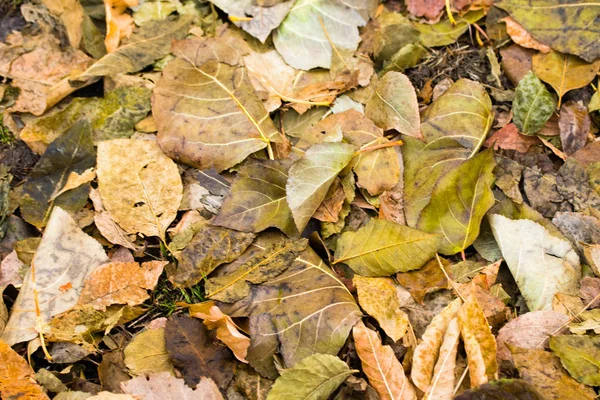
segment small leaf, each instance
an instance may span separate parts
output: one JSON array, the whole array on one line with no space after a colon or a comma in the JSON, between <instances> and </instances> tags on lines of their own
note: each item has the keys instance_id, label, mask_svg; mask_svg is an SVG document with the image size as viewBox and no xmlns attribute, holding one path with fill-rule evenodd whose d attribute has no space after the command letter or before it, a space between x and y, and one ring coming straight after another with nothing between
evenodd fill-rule
<instances>
[{"instance_id":1,"label":"small leaf","mask_svg":"<svg viewBox=\"0 0 600 400\"><path fill-rule=\"evenodd\" d=\"M547 53L551 51L551 48L535 39L526 29L512 18L510 17L506 17L500 20L506 24L506 29L507 33L511 38L513 42L523 47L538 50L543 53Z\"/></svg>"},{"instance_id":2,"label":"small leaf","mask_svg":"<svg viewBox=\"0 0 600 400\"><path fill-rule=\"evenodd\" d=\"M267 396L267 400L272 400L287 399L291 400L320 399L325 399L346 380L347 377L359 371L349 369L347 364L335 356L323 354L314 354L297 363L294 367L281 371L281 375L275 382L271 390Z\"/></svg>"},{"instance_id":3,"label":"small leaf","mask_svg":"<svg viewBox=\"0 0 600 400\"><path fill-rule=\"evenodd\" d=\"M533 72L529 72L519 83L516 89L512 110L514 115L513 119L520 132L524 134L531 135L536 134L544 125L552 115L556 107L556 102L544 85Z\"/></svg>"},{"instance_id":4,"label":"small leaf","mask_svg":"<svg viewBox=\"0 0 600 400\"><path fill-rule=\"evenodd\" d=\"M350 231L343 233L338 241L335 256L335 263L345 262L357 273L364 276L388 276L400 271L404 272L419 268L433 257L438 248L440 241L440 236L428 234L390 221L378 219L371 219L367 225L354 232Z\"/></svg>"},{"instance_id":5,"label":"small leaf","mask_svg":"<svg viewBox=\"0 0 600 400\"><path fill-rule=\"evenodd\" d=\"M4 400L10 400L28 399L35 400L48 400L49 398L42 389L36 382L34 372L27 362L6 343L0 339L0 394Z\"/></svg>"},{"instance_id":6,"label":"small leaf","mask_svg":"<svg viewBox=\"0 0 600 400\"><path fill-rule=\"evenodd\" d=\"M475 156L441 178L433 190L430 202L422 211L417 227L424 231L439 234L443 236L439 252L446 255L452 255L464 250L472 244L479 235L481 222L485 214L494 204L494 198L491 188L494 178L492 171L496 164L492 150L488 150Z\"/></svg>"},{"instance_id":7,"label":"small leaf","mask_svg":"<svg viewBox=\"0 0 600 400\"><path fill-rule=\"evenodd\" d=\"M382 345L381 340L376 332L366 327L361 320L353 327L353 336L355 343L357 353L361 361L364 373L367 375L370 383L377 392L381 400L416 400L416 394L414 389L405 375L402 365L396 357L391 347Z\"/></svg>"},{"instance_id":8,"label":"small leaf","mask_svg":"<svg viewBox=\"0 0 600 400\"><path fill-rule=\"evenodd\" d=\"M550 337L550 347L555 354L560 357L562 365L569 371L569 374L579 382L591 386L600 386L600 351L598 350L600 346L600 337L594 336L568 335Z\"/></svg>"},{"instance_id":9,"label":"small leaf","mask_svg":"<svg viewBox=\"0 0 600 400\"><path fill-rule=\"evenodd\" d=\"M460 337L460 330L457 317L456 317L449 322L443 341L440 347L438 359L435 366L431 386L425 397L427 399L452 400L454 392L454 388L457 350Z\"/></svg>"},{"instance_id":10,"label":"small leaf","mask_svg":"<svg viewBox=\"0 0 600 400\"><path fill-rule=\"evenodd\" d=\"M436 258L428 262L421 268L415 271L405 272L396 274L396 279L405 289L409 291L413 298L419 303L423 304L426 295L435 291L449 288L450 285L446 276L440 267ZM440 259L446 269L451 265L446 259Z\"/></svg>"},{"instance_id":11,"label":"small leaf","mask_svg":"<svg viewBox=\"0 0 600 400\"><path fill-rule=\"evenodd\" d=\"M137 334L127 345L124 349L124 361L133 376L141 376L155 373L166 372L174 376L174 371L173 366L170 361L170 357L167 351L165 339L165 328L160 328L154 329L147 329Z\"/></svg>"},{"instance_id":12,"label":"small leaf","mask_svg":"<svg viewBox=\"0 0 600 400\"><path fill-rule=\"evenodd\" d=\"M176 378L167 372L161 372L146 376L142 376L120 383L123 393L131 395L137 398L145 398L150 399L155 398L159 398L163 400L180 400L184 399L189 400L224 400L216 384L209 378L202 378L197 386L193 389L185 385L184 380ZM155 3L143 3L146 4L157 4Z\"/></svg>"},{"instance_id":13,"label":"small leaf","mask_svg":"<svg viewBox=\"0 0 600 400\"><path fill-rule=\"evenodd\" d=\"M290 167L288 180L286 185L287 201L290 208L297 228L301 233L325 197L331 185L337 176L348 164L354 155L355 147L344 143L323 143L312 146L305 154L303 158L297 161Z\"/></svg>"},{"instance_id":14,"label":"small leaf","mask_svg":"<svg viewBox=\"0 0 600 400\"><path fill-rule=\"evenodd\" d=\"M374 318L389 337L395 342L401 339L406 333L409 322L408 317L404 311L400 310L400 303L397 292L397 286L391 278L368 278L355 275L353 281L357 289L358 299L361 308Z\"/></svg>"},{"instance_id":15,"label":"small leaf","mask_svg":"<svg viewBox=\"0 0 600 400\"><path fill-rule=\"evenodd\" d=\"M401 133L421 139L420 120L418 106L415 90L411 82L404 74L392 71L385 74L378 82L374 93L367 103L365 112L367 117L371 119L381 128L385 130L394 129Z\"/></svg>"}]
</instances>

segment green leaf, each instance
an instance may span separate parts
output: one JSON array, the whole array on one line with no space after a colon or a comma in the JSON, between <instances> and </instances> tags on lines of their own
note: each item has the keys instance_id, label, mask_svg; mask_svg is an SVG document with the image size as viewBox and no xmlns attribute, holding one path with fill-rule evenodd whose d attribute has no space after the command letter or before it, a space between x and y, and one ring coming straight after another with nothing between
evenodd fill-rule
<instances>
[{"instance_id":1,"label":"green leaf","mask_svg":"<svg viewBox=\"0 0 600 400\"><path fill-rule=\"evenodd\" d=\"M600 386L600 337L596 336L566 335L556 336L550 338L550 348L561 360L562 365L566 368L571 376L581 383L591 386Z\"/></svg>"},{"instance_id":2,"label":"green leaf","mask_svg":"<svg viewBox=\"0 0 600 400\"><path fill-rule=\"evenodd\" d=\"M289 171L289 177L286 185L287 201L292 213L296 226L301 233L304 229L308 222L323 200L335 178L348 164L354 155L355 147L344 143L321 143L313 146L305 153L304 157L293 164Z\"/></svg>"},{"instance_id":3,"label":"green leaf","mask_svg":"<svg viewBox=\"0 0 600 400\"><path fill-rule=\"evenodd\" d=\"M136 72L169 54L173 40L180 40L184 38L193 19L191 16L184 15L178 18L160 21L153 21L143 26L124 43L114 51L107 54L86 70L79 78L113 75L114 74Z\"/></svg>"},{"instance_id":4,"label":"green leaf","mask_svg":"<svg viewBox=\"0 0 600 400\"><path fill-rule=\"evenodd\" d=\"M470 389L455 397L454 400L472 400L495 399L528 400L545 400L546 398L539 393L534 386L524 380L514 379L503 379L482 385L476 388Z\"/></svg>"},{"instance_id":5,"label":"green leaf","mask_svg":"<svg viewBox=\"0 0 600 400\"><path fill-rule=\"evenodd\" d=\"M513 220L498 214L488 216L492 230L504 258L531 312L551 308L555 293L572 293L576 291L581 274L579 258L569 242L552 236L542 225L527 219Z\"/></svg>"},{"instance_id":6,"label":"green leaf","mask_svg":"<svg viewBox=\"0 0 600 400\"><path fill-rule=\"evenodd\" d=\"M90 125L85 121L80 121L72 127L61 137L52 142L35 166L23 188L23 196L21 200L21 215L29 223L39 228L44 227L49 216L55 206L59 206L65 210L73 212L80 210L86 203L90 188L89 183L83 185L56 196L67 182L69 175L73 172L80 174L95 165L95 150L91 138Z\"/></svg>"},{"instance_id":7,"label":"green leaf","mask_svg":"<svg viewBox=\"0 0 600 400\"><path fill-rule=\"evenodd\" d=\"M387 73L378 82L374 93L367 103L365 113L367 117L371 119L381 128L385 130L394 129L404 134L421 138L419 110L415 90L410 81L405 75L399 72L392 71Z\"/></svg>"},{"instance_id":8,"label":"green leaf","mask_svg":"<svg viewBox=\"0 0 600 400\"><path fill-rule=\"evenodd\" d=\"M450 147L454 141L466 148L472 149L472 155L476 154L485 140L494 120L491 101L482 85L476 82L466 79L461 79L455 83L441 96L432 103L423 114L421 131L430 148Z\"/></svg>"},{"instance_id":9,"label":"green leaf","mask_svg":"<svg viewBox=\"0 0 600 400\"><path fill-rule=\"evenodd\" d=\"M297 235L298 233L292 217L291 211L287 203L285 187L288 177L289 162L283 161L266 161L264 162L252 162L242 167L238 173L238 178L234 181L230 193L223 203L217 215L211 222L216 225L247 232L260 232L270 227L278 228L288 235Z\"/></svg>"},{"instance_id":10,"label":"green leaf","mask_svg":"<svg viewBox=\"0 0 600 400\"><path fill-rule=\"evenodd\" d=\"M598 40L598 22L597 18L600 13L600 2L593 0L574 0L557 2L556 0L537 0L533 2L526 0L503 0L495 3L495 5L506 11L536 39L560 52L574 54L589 62L593 61L600 57L600 44Z\"/></svg>"},{"instance_id":11,"label":"green leaf","mask_svg":"<svg viewBox=\"0 0 600 400\"><path fill-rule=\"evenodd\" d=\"M433 190L430 203L423 210L417 225L418 228L427 232L439 234L443 236L439 252L446 255L452 255L464 250L472 244L479 234L481 222L485 214L494 205L494 197L491 188L494 178L492 171L495 165L494 155L490 149L468 160L441 178Z\"/></svg>"},{"instance_id":12,"label":"green leaf","mask_svg":"<svg viewBox=\"0 0 600 400\"><path fill-rule=\"evenodd\" d=\"M282 371L280 376L276 381L268 395L266 400L316 400L325 399L351 375L359 371L349 369L347 364L335 356L323 354L315 354L297 363L294 367Z\"/></svg>"},{"instance_id":13,"label":"green leaf","mask_svg":"<svg viewBox=\"0 0 600 400\"><path fill-rule=\"evenodd\" d=\"M445 46L453 43L468 30L470 24L475 22L484 16L483 10L479 10L475 11L472 11L457 19L454 25L450 20L446 19L435 24L415 23L413 25L420 33L420 41L424 46L429 47Z\"/></svg>"},{"instance_id":14,"label":"green leaf","mask_svg":"<svg viewBox=\"0 0 600 400\"><path fill-rule=\"evenodd\" d=\"M321 19L332 42L339 49L356 50L360 39L358 28L366 23L359 10L367 10L367 2L363 0L356 2L353 8L338 0L298 0L273 35L273 41L277 50L288 64L295 68L307 70L318 67L331 68L332 50L325 32L320 22Z\"/></svg>"},{"instance_id":15,"label":"green leaf","mask_svg":"<svg viewBox=\"0 0 600 400\"><path fill-rule=\"evenodd\" d=\"M550 118L556 108L556 102L550 93L536 75L530 71L519 83L516 89L512 107L513 115L513 120L521 133L529 135L537 133Z\"/></svg>"},{"instance_id":16,"label":"green leaf","mask_svg":"<svg viewBox=\"0 0 600 400\"><path fill-rule=\"evenodd\" d=\"M345 262L358 274L364 276L388 276L398 272L405 272L419 268L432 258L438 249L441 237L423 232L385 220L377 219L371 219L367 225L354 232L350 231L343 233L338 241L335 256L335 263Z\"/></svg>"}]
</instances>

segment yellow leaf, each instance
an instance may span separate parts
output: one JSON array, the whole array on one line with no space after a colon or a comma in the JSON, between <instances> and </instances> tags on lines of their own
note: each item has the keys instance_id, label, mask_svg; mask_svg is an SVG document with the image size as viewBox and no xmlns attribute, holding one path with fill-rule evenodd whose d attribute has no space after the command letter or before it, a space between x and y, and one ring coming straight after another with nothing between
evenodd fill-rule
<instances>
[{"instance_id":1,"label":"yellow leaf","mask_svg":"<svg viewBox=\"0 0 600 400\"><path fill-rule=\"evenodd\" d=\"M71 46L76 49L79 47L82 37L82 28L84 16L84 12L83 8L78 0L43 0L42 2L48 9L51 13L60 19L64 26Z\"/></svg>"},{"instance_id":2,"label":"yellow leaf","mask_svg":"<svg viewBox=\"0 0 600 400\"><path fill-rule=\"evenodd\" d=\"M130 36L135 26L133 19L130 15L125 13L125 10L129 7L133 7L138 5L138 0L104 0L105 11L106 15L106 25L107 29L105 41L106 49L108 53L113 52L119 45L120 40Z\"/></svg>"},{"instance_id":3,"label":"yellow leaf","mask_svg":"<svg viewBox=\"0 0 600 400\"><path fill-rule=\"evenodd\" d=\"M24 359L18 354L7 344L0 339L0 398L7 400L15 400L19 399L34 400L49 400L49 397L45 394L40 386L36 382L34 376L34 372Z\"/></svg>"},{"instance_id":4,"label":"yellow leaf","mask_svg":"<svg viewBox=\"0 0 600 400\"><path fill-rule=\"evenodd\" d=\"M71 171L67 178L67 180L62 188L56 193L52 195L49 201L52 201L62 194L68 191L76 188L86 183L90 182L94 180L96 176L96 174L93 167L86 170L79 174L75 171Z\"/></svg>"},{"instance_id":5,"label":"yellow leaf","mask_svg":"<svg viewBox=\"0 0 600 400\"><path fill-rule=\"evenodd\" d=\"M168 372L174 376L174 370L169 357L166 346L165 333L165 328L149 329L138 333L124 349L124 362L129 369L132 375L137 376L139 375L163 372Z\"/></svg>"},{"instance_id":6,"label":"yellow leaf","mask_svg":"<svg viewBox=\"0 0 600 400\"><path fill-rule=\"evenodd\" d=\"M457 350L460 337L460 331L457 318L453 318L448 325L439 353L439 357L435 367L431 387L425 398L433 400L451 400L453 396L455 376Z\"/></svg>"}]
</instances>

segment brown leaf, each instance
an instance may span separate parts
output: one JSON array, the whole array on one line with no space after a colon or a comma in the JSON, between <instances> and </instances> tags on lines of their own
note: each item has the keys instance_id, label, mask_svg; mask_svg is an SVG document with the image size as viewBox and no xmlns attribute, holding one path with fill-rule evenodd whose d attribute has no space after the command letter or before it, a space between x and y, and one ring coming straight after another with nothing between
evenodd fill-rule
<instances>
[{"instance_id":1,"label":"brown leaf","mask_svg":"<svg viewBox=\"0 0 600 400\"><path fill-rule=\"evenodd\" d=\"M184 400L222 400L223 398L216 384L209 378L202 378L196 388L192 389L184 384L184 380L178 379L166 372L151 374L147 376L141 376L121 383L120 386L124 393L134 396L138 399Z\"/></svg>"},{"instance_id":2,"label":"brown leaf","mask_svg":"<svg viewBox=\"0 0 600 400\"><path fill-rule=\"evenodd\" d=\"M516 86L519 82L528 72L532 70L532 57L535 52L512 43L511 45L500 49L502 60L501 64L505 74L510 81Z\"/></svg>"},{"instance_id":3,"label":"brown leaf","mask_svg":"<svg viewBox=\"0 0 600 400\"><path fill-rule=\"evenodd\" d=\"M456 359L460 334L460 329L458 324L458 320L455 316L450 322L445 333L444 338L439 351L439 356L435 366L434 372L430 389L426 394L425 399L434 400L449 400L453 399L456 364Z\"/></svg>"},{"instance_id":4,"label":"brown leaf","mask_svg":"<svg viewBox=\"0 0 600 400\"><path fill-rule=\"evenodd\" d=\"M427 294L442 289L446 289L450 287L446 276L441 269L436 259L431 260L418 270L408 272L398 273L395 277L401 285L410 292L413 298L419 303L423 304L424 299ZM446 260L442 258L442 263L447 270L451 264Z\"/></svg>"},{"instance_id":5,"label":"brown leaf","mask_svg":"<svg viewBox=\"0 0 600 400\"><path fill-rule=\"evenodd\" d=\"M501 20L506 23L506 29L508 34L514 42L523 47L538 50L544 53L550 52L551 48L548 46L538 41L521 25L512 18L510 17L506 17Z\"/></svg>"},{"instance_id":6,"label":"brown leaf","mask_svg":"<svg viewBox=\"0 0 600 400\"><path fill-rule=\"evenodd\" d=\"M99 266L89 275L84 284L78 303L80 305L89 304L98 310L104 310L109 306L115 304L127 304L132 306L140 304L149 298L148 290L153 290L160 276L167 261L151 261L141 264L134 262L113 262Z\"/></svg>"},{"instance_id":7,"label":"brown leaf","mask_svg":"<svg viewBox=\"0 0 600 400\"><path fill-rule=\"evenodd\" d=\"M511 123L498 130L491 136L486 141L484 144L485 147L489 147L493 146L495 150L501 149L506 150L514 150L523 153L527 153L531 147L540 144L538 136L524 135L519 133L518 129L514 123Z\"/></svg>"},{"instance_id":8,"label":"brown leaf","mask_svg":"<svg viewBox=\"0 0 600 400\"><path fill-rule=\"evenodd\" d=\"M45 394L43 390L36 382L34 376L34 372L24 359L18 354L7 344L0 339L0 394L4 400L49 400L49 397Z\"/></svg>"},{"instance_id":9,"label":"brown leaf","mask_svg":"<svg viewBox=\"0 0 600 400\"><path fill-rule=\"evenodd\" d=\"M563 151L568 155L571 155L577 151L585 147L591 127L591 120L586 107L581 104L574 101L568 101L561 107L559 120L560 136Z\"/></svg>"},{"instance_id":10,"label":"brown leaf","mask_svg":"<svg viewBox=\"0 0 600 400\"><path fill-rule=\"evenodd\" d=\"M84 16L84 12L83 8L78 0L43 0L42 3L47 7L50 12L60 19L64 26L71 46L75 49L79 48L82 37L82 27Z\"/></svg>"},{"instance_id":11,"label":"brown leaf","mask_svg":"<svg viewBox=\"0 0 600 400\"><path fill-rule=\"evenodd\" d=\"M98 366L98 376L103 390L117 393L121 392L120 383L130 380L130 376L127 372L127 368L124 361L124 356L121 349L118 349L111 352L103 353L102 360Z\"/></svg>"},{"instance_id":12,"label":"brown leaf","mask_svg":"<svg viewBox=\"0 0 600 400\"><path fill-rule=\"evenodd\" d=\"M336 178L323 201L316 210L312 217L323 222L337 222L339 219L339 215L346 197L343 187L339 178Z\"/></svg>"},{"instance_id":13,"label":"brown leaf","mask_svg":"<svg viewBox=\"0 0 600 400\"><path fill-rule=\"evenodd\" d=\"M233 377L233 365L231 361L231 353L225 347L215 346L210 337L208 328L198 320L182 314L176 314L169 317L165 331L166 345L171 361L176 368L180 370L187 385L193 388L197 386L203 377L211 378L221 389L225 389Z\"/></svg>"},{"instance_id":14,"label":"brown leaf","mask_svg":"<svg viewBox=\"0 0 600 400\"><path fill-rule=\"evenodd\" d=\"M370 383L378 393L381 400L416 400L416 394L414 389L405 375L401 364L395 355L391 347L382 345L381 340L376 332L366 327L361 320L353 327L353 336L355 343L357 353L361 361L364 373L368 376Z\"/></svg>"},{"instance_id":15,"label":"brown leaf","mask_svg":"<svg viewBox=\"0 0 600 400\"><path fill-rule=\"evenodd\" d=\"M445 4L445 0L406 0L407 10L413 15L417 17L424 17L431 21L431 22L435 22L439 20L441 14Z\"/></svg>"}]
</instances>

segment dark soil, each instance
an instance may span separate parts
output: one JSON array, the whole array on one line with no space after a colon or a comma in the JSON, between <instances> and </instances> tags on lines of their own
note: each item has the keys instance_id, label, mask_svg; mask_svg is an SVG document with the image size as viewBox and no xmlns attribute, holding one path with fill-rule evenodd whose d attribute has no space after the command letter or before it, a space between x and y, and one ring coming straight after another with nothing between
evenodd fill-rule
<instances>
[{"instance_id":1,"label":"dark soil","mask_svg":"<svg viewBox=\"0 0 600 400\"><path fill-rule=\"evenodd\" d=\"M39 158L39 156L32 152L26 144L20 140L16 140L10 144L0 144L0 164L7 166L13 176L12 185L16 185L26 178Z\"/></svg>"}]
</instances>

